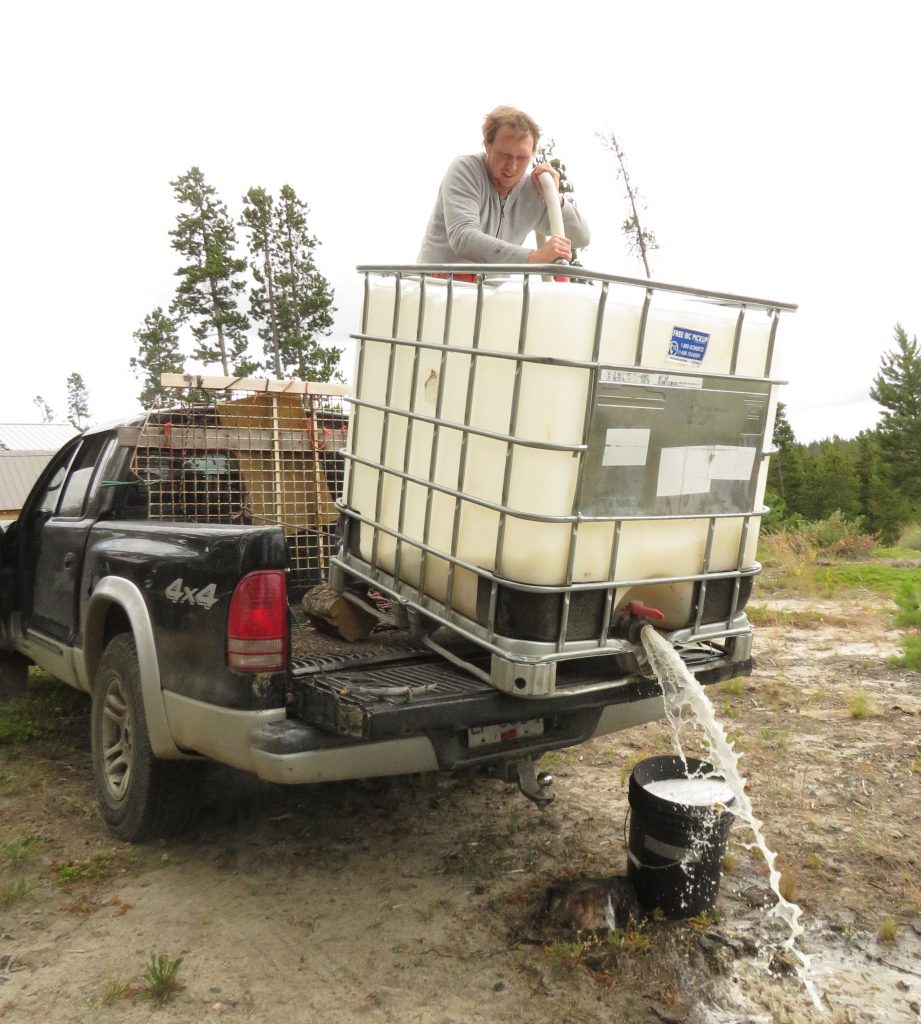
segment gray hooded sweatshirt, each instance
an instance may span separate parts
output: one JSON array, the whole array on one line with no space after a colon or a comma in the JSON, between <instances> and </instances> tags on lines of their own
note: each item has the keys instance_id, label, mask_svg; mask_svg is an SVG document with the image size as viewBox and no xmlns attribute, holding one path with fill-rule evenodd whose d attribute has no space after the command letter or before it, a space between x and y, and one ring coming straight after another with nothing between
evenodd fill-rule
<instances>
[{"instance_id":1,"label":"gray hooded sweatshirt","mask_svg":"<svg viewBox=\"0 0 921 1024\"><path fill-rule=\"evenodd\" d=\"M489 178L485 153L456 157L445 175L417 259L418 263L526 263L533 248L521 244L533 229L549 237L550 227L544 199L531 182L528 172L502 202ZM576 209L568 200L564 200L562 210L565 232L575 248L585 247L590 239L589 229Z\"/></svg>"}]
</instances>

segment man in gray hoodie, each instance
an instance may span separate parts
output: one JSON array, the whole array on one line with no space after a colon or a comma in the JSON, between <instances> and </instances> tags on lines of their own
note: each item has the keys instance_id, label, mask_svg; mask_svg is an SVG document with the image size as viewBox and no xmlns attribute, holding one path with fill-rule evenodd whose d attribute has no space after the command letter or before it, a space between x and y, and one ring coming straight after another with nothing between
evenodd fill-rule
<instances>
[{"instance_id":1,"label":"man in gray hoodie","mask_svg":"<svg viewBox=\"0 0 921 1024\"><path fill-rule=\"evenodd\" d=\"M416 261L420 263L525 263L550 264L559 258L571 260L573 244L578 248L589 244L589 229L574 206L561 195L560 199L566 237L552 236L536 249L521 244L532 230L550 236L549 218L537 175L550 172L559 186L559 173L548 164L542 164L526 174L537 146L541 129L526 113L502 105L491 112L483 123L484 152L455 158L445 175Z\"/></svg>"}]
</instances>

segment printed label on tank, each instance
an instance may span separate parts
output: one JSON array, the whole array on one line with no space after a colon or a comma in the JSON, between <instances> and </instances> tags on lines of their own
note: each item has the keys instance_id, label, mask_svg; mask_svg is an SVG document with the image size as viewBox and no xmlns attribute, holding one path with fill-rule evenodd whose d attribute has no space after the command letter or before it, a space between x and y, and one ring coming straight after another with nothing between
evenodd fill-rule
<instances>
[{"instance_id":1,"label":"printed label on tank","mask_svg":"<svg viewBox=\"0 0 921 1024\"><path fill-rule=\"evenodd\" d=\"M675 326L673 330L669 350L669 360L699 365L704 359L710 337L709 333Z\"/></svg>"},{"instance_id":2,"label":"printed label on tank","mask_svg":"<svg viewBox=\"0 0 921 1024\"><path fill-rule=\"evenodd\" d=\"M604 383L621 383L647 386L692 389L698 390L702 388L704 378L692 376L681 376L653 371L633 371L604 368L600 372L599 380Z\"/></svg>"}]
</instances>

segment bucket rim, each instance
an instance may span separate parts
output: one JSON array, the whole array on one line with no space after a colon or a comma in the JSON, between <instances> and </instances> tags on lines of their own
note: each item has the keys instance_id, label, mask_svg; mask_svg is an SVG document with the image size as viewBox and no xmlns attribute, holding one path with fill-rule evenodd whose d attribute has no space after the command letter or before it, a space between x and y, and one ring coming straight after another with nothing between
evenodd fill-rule
<instances>
[{"instance_id":1,"label":"bucket rim","mask_svg":"<svg viewBox=\"0 0 921 1024\"><path fill-rule=\"evenodd\" d=\"M659 781L703 778L726 782L725 776L711 763L695 757L682 758L677 755L655 755L644 759L634 765L629 779L628 800L632 804L630 797L642 798L667 813L669 808L681 808L680 814L708 815L714 813L735 815L737 800L734 793L729 801L710 804L691 804L658 795L647 788L648 783Z\"/></svg>"}]
</instances>

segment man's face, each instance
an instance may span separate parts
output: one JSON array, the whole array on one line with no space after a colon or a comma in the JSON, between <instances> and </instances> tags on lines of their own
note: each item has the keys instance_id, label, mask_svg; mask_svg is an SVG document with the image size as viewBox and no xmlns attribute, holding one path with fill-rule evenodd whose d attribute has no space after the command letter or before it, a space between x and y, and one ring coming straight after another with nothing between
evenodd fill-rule
<instances>
[{"instance_id":1,"label":"man's face","mask_svg":"<svg viewBox=\"0 0 921 1024\"><path fill-rule=\"evenodd\" d=\"M497 130L492 143L485 143L487 169L491 180L502 198L519 182L527 171L533 154L534 141L530 133L521 133L507 126L502 126Z\"/></svg>"}]
</instances>

